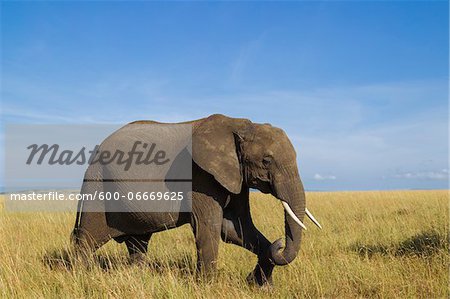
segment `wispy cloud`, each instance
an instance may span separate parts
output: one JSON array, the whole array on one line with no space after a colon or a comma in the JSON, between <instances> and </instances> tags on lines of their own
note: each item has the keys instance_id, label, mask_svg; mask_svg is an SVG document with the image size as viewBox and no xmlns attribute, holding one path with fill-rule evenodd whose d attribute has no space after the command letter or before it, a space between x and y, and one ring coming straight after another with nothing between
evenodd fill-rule
<instances>
[{"instance_id":1,"label":"wispy cloud","mask_svg":"<svg viewBox=\"0 0 450 299\"><path fill-rule=\"evenodd\" d=\"M240 83L242 79L243 74L251 57L255 55L255 54L261 46L263 40L266 33L261 33L257 39L251 40L242 47L237 57L233 62L231 66L231 70L230 81L234 84Z\"/></svg>"},{"instance_id":2,"label":"wispy cloud","mask_svg":"<svg viewBox=\"0 0 450 299\"><path fill-rule=\"evenodd\" d=\"M147 74L130 74L130 76L109 74L90 81L80 80L71 84L60 84L46 80L15 76L3 76L2 103L2 117L7 122L60 123L125 123L139 119L150 119L165 122L174 122L192 119L191 111L185 107L181 109L175 97L171 95L168 81L163 79L156 79Z\"/></svg>"},{"instance_id":3,"label":"wispy cloud","mask_svg":"<svg viewBox=\"0 0 450 299\"><path fill-rule=\"evenodd\" d=\"M448 180L449 176L448 169L441 169L443 170L436 171L416 172L410 172L402 173L394 175L395 178L406 179L411 179L416 180L414 179L425 180Z\"/></svg>"},{"instance_id":4,"label":"wispy cloud","mask_svg":"<svg viewBox=\"0 0 450 299\"><path fill-rule=\"evenodd\" d=\"M336 180L336 176L332 175L323 175L316 173L313 178L315 180L321 181L326 180Z\"/></svg>"}]
</instances>

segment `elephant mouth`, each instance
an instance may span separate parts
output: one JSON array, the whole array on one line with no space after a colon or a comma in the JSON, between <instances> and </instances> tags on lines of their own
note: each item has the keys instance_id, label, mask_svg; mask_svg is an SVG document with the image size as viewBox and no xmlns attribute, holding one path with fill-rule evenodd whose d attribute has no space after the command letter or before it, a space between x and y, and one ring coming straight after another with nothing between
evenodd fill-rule
<instances>
[{"instance_id":1,"label":"elephant mouth","mask_svg":"<svg viewBox=\"0 0 450 299\"><path fill-rule=\"evenodd\" d=\"M269 181L265 181L261 179L257 178L254 178L250 180L250 182L249 187L258 189L259 191L265 194L274 194L273 189L270 182Z\"/></svg>"}]
</instances>

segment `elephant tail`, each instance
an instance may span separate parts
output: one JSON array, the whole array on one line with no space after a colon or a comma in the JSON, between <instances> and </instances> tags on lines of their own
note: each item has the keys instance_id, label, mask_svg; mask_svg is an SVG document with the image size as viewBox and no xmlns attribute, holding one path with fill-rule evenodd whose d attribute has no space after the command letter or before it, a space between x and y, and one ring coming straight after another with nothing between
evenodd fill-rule
<instances>
[{"instance_id":1,"label":"elephant tail","mask_svg":"<svg viewBox=\"0 0 450 299\"><path fill-rule=\"evenodd\" d=\"M77 207L76 220L75 218L74 228L71 234L71 240L74 245L79 238L82 227L83 209L85 203L84 200L84 195L93 194L97 191L102 191L99 189L103 189L102 177L101 175L102 171L98 164L91 164L86 171L83 181L83 184L80 193L82 195L78 201Z\"/></svg>"},{"instance_id":2,"label":"elephant tail","mask_svg":"<svg viewBox=\"0 0 450 299\"><path fill-rule=\"evenodd\" d=\"M74 228L71 234L71 241L74 245L76 243L79 235L79 231L81 215L83 204L83 200L79 200L77 206L77 210L76 217L75 221Z\"/></svg>"}]
</instances>

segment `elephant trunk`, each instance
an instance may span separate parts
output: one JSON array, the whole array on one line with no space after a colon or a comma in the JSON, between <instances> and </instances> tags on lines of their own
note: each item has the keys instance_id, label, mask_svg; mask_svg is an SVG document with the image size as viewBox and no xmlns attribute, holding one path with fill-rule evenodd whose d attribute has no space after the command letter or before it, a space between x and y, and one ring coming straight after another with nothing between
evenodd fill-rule
<instances>
[{"instance_id":1,"label":"elephant trunk","mask_svg":"<svg viewBox=\"0 0 450 299\"><path fill-rule=\"evenodd\" d=\"M297 171L295 171L295 175L286 180L286 176L275 177L273 182L274 196L281 200L285 209L285 245L282 251L283 245L282 239L277 240L270 246L270 254L272 262L276 265L285 265L293 261L296 257L300 248L302 233L304 227L303 222L306 204L303 186Z\"/></svg>"}]
</instances>

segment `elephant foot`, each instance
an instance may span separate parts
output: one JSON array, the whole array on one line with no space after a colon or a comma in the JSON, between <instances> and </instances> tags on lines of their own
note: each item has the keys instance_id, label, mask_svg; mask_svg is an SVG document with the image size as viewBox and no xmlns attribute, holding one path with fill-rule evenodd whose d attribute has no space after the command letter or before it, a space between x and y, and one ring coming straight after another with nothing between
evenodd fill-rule
<instances>
[{"instance_id":1,"label":"elephant foot","mask_svg":"<svg viewBox=\"0 0 450 299\"><path fill-rule=\"evenodd\" d=\"M273 267L272 269L267 269L267 271L262 271L264 270L260 267L262 266L257 265L253 271L248 275L246 279L248 283L252 285L256 285L262 287L271 287L273 284L272 278L271 276Z\"/></svg>"},{"instance_id":2,"label":"elephant foot","mask_svg":"<svg viewBox=\"0 0 450 299\"><path fill-rule=\"evenodd\" d=\"M199 262L197 263L196 270L196 276L199 281L214 281L217 277L218 274L216 262L212 260L212 262L203 263Z\"/></svg>"},{"instance_id":3,"label":"elephant foot","mask_svg":"<svg viewBox=\"0 0 450 299\"><path fill-rule=\"evenodd\" d=\"M129 259L130 263L130 264L135 265L145 265L146 263L146 255L143 253L138 252L138 253L131 254Z\"/></svg>"},{"instance_id":4,"label":"elephant foot","mask_svg":"<svg viewBox=\"0 0 450 299\"><path fill-rule=\"evenodd\" d=\"M195 280L199 283L205 283L218 282L218 275L217 271L199 272L198 270L195 274Z\"/></svg>"}]
</instances>

